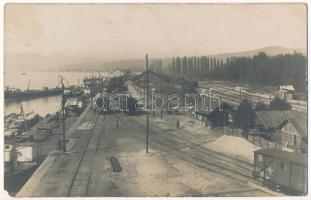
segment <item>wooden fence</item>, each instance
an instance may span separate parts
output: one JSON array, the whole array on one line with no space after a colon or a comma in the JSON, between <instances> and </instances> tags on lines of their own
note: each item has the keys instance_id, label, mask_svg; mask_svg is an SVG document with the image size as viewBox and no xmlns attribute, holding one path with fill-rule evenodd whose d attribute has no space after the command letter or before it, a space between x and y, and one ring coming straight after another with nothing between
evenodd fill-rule
<instances>
[{"instance_id":1,"label":"wooden fence","mask_svg":"<svg viewBox=\"0 0 311 200\"><path fill-rule=\"evenodd\" d=\"M273 148L282 149L282 145L277 144L267 140L259 136L249 135L247 139L248 141L257 146L264 148ZM239 129L226 127L224 128L219 128L218 131L224 134L238 137L242 137L242 131Z\"/></svg>"}]
</instances>

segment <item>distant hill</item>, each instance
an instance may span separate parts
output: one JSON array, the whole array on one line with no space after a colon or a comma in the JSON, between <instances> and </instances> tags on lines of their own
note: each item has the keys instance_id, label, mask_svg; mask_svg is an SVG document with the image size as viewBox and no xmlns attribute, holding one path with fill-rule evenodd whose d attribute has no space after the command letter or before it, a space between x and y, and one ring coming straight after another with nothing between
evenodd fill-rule
<instances>
[{"instance_id":1,"label":"distant hill","mask_svg":"<svg viewBox=\"0 0 311 200\"><path fill-rule=\"evenodd\" d=\"M210 55L205 55L208 57L214 57L220 59L225 59L225 58L234 56L237 57L247 56L251 57L259 53L260 52L264 52L269 55L273 56L281 54L292 54L296 52L299 53L306 55L306 48L299 48L295 49L291 48L286 48L279 46L270 46L272 47L267 47L248 51L233 53L229 53ZM109 70L120 69L130 69L134 71L141 71L144 69L145 65L145 60L143 59L135 59L131 60L124 60L106 63L102 64L102 68ZM163 66L167 66L170 63L172 58L160 58L158 59L162 59ZM149 61L151 64L154 59L150 59Z\"/></svg>"},{"instance_id":2,"label":"distant hill","mask_svg":"<svg viewBox=\"0 0 311 200\"><path fill-rule=\"evenodd\" d=\"M78 56L54 55L47 56L30 54L20 54L18 55L5 55L5 71L34 71L47 70L76 71L94 71L98 70L103 71L110 71L118 69L130 69L134 71L142 71L145 66L145 59L135 59L121 60L109 62L104 62L90 58ZM284 54L297 52L302 53L306 56L306 48L299 48L295 49L291 48L286 48L279 46L273 46L269 47L241 52L229 53L210 55L205 55L208 57L214 57L220 59L224 59L228 57L234 56L238 57L243 56L253 56L260 52L264 52L271 56L280 54ZM172 58L158 58L163 60L163 66L167 66L171 61ZM149 59L149 63L153 63L154 59ZM184 56L182 55L175 55L178 56Z\"/></svg>"},{"instance_id":3,"label":"distant hill","mask_svg":"<svg viewBox=\"0 0 311 200\"><path fill-rule=\"evenodd\" d=\"M307 49L302 47L303 48L286 48L279 46L272 46L268 47L252 50L240 52L228 53L218 54L206 55L205 56L210 57L213 57L219 59L225 59L228 57L252 57L260 52L264 52L269 55L272 56L283 54L292 54L296 52L299 53L303 53L301 54L306 55ZM172 58L164 58L163 60L162 58L163 66L167 66L168 64L172 62ZM205 55L201 55L202 56L203 56ZM189 57L191 56L186 56Z\"/></svg>"},{"instance_id":4,"label":"distant hill","mask_svg":"<svg viewBox=\"0 0 311 200\"><path fill-rule=\"evenodd\" d=\"M227 53L223 54L209 55L212 57L221 58L225 59L224 58L233 56L238 57L244 57L242 56L252 57L260 52L264 52L269 55L272 56L278 55L281 54L292 54L296 52L299 53L303 53L301 54L306 55L306 53L307 49L302 47L303 48L287 48L279 46L269 46L271 47L267 47L253 50L240 52L234 53Z\"/></svg>"}]
</instances>

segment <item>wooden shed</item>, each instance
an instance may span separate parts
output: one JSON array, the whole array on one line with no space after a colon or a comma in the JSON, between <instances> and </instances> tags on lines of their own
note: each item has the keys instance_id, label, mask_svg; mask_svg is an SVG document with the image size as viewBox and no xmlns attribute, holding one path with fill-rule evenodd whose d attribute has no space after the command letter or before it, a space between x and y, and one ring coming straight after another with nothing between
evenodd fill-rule
<instances>
[{"instance_id":1,"label":"wooden shed","mask_svg":"<svg viewBox=\"0 0 311 200\"><path fill-rule=\"evenodd\" d=\"M307 194L307 183L308 179L307 172L307 156L303 154L284 151L277 149L261 149L254 152L254 161L253 176L256 178L262 178L265 183L270 183L279 185L289 191L297 192L303 194Z\"/></svg>"},{"instance_id":2,"label":"wooden shed","mask_svg":"<svg viewBox=\"0 0 311 200\"><path fill-rule=\"evenodd\" d=\"M230 105L224 102L222 104L214 106L210 112L208 111L195 111L195 119L198 124L212 128L227 126L233 121L233 117L232 117L234 110Z\"/></svg>"},{"instance_id":3,"label":"wooden shed","mask_svg":"<svg viewBox=\"0 0 311 200\"><path fill-rule=\"evenodd\" d=\"M295 92L295 88L291 85L280 85L279 88L279 94L282 99L288 100L292 100L293 98L293 93Z\"/></svg>"}]
</instances>

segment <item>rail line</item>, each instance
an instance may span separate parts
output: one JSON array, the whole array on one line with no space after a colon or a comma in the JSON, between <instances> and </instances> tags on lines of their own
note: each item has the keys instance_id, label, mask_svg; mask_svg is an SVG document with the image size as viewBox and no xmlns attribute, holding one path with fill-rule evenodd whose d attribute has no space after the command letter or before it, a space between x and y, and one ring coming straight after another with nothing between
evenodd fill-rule
<instances>
[{"instance_id":1,"label":"rail line","mask_svg":"<svg viewBox=\"0 0 311 200\"><path fill-rule=\"evenodd\" d=\"M165 152L170 152L171 155L205 169L235 180L255 182L251 175L252 169L252 165L248 162L225 155L206 148L190 141L185 137L174 134L168 131L155 126L151 122L150 131L150 145L157 149L163 150ZM93 129L88 135L87 139L73 177L69 185L67 196L88 196L88 192L92 173L92 166L86 172L83 163L90 162L88 164L92 165L90 161L89 153L96 154L102 140L106 136L109 131L104 131L105 135L102 132L94 134L96 126ZM117 113L112 115L104 115L103 121L107 122L108 118L110 118L109 122L119 121L119 126L128 129L130 134L140 140L145 140L144 132L145 128L144 124L137 119L133 119L133 117L126 117L124 113ZM73 188L76 186L75 182L80 181L84 178L85 182L77 188ZM88 147L90 142L97 141L94 149L89 149ZM95 122L95 125L98 123L99 115L97 114ZM107 150L106 155L112 155L108 148ZM79 189L78 193L75 192ZM94 160L94 157L90 158Z\"/></svg>"},{"instance_id":2,"label":"rail line","mask_svg":"<svg viewBox=\"0 0 311 200\"><path fill-rule=\"evenodd\" d=\"M222 154L216 153L210 150L203 147L198 147L198 144L192 143L176 136L166 131L163 133L159 134L154 131L154 127L151 127L150 134L150 144L159 149L164 149L162 150L168 151L175 156L186 161L194 164L198 166L225 176L231 178L245 181L245 179L251 181L255 181L251 175L252 169L250 164L242 161ZM136 122L134 127L133 124L135 123L126 123L125 121L121 124L127 126L132 131L131 133L136 136L144 140L144 135L138 133L145 127L137 122ZM128 118L127 122L134 122L134 119L129 120Z\"/></svg>"},{"instance_id":3,"label":"rail line","mask_svg":"<svg viewBox=\"0 0 311 200\"><path fill-rule=\"evenodd\" d=\"M87 152L88 146L92 137L94 134L95 127L97 123L99 116L99 114L96 114L95 124L92 130L89 134L87 138L87 141L85 145L81 154L81 156L78 162L78 164L75 170L74 175L71 181L68 189L67 194L66 196L69 197L72 195L72 189L74 185L74 183L79 173L79 170L84 157L86 152ZM89 176L90 176L90 174L86 174ZM104 118L105 120L105 117Z\"/></svg>"},{"instance_id":4,"label":"rail line","mask_svg":"<svg viewBox=\"0 0 311 200\"><path fill-rule=\"evenodd\" d=\"M75 170L74 176L71 181L67 194L68 197L73 196L89 196L90 183L93 170L93 162L97 153L100 149L101 141L108 136L109 131L101 131L95 134L94 135L95 128L103 128L101 127L95 127L101 115L103 118L101 123L105 122L105 127L109 118L111 122L115 121L115 117L110 114L97 114L95 125L92 131L89 133L87 141L82 153L77 167ZM115 156L113 154L107 147L105 155L105 159L109 160ZM121 171L122 169L120 165L116 162L115 158L112 167L114 169L118 169L115 171ZM90 142L97 145L92 149L88 148ZM81 168L82 165L86 165L84 166Z\"/></svg>"},{"instance_id":5,"label":"rail line","mask_svg":"<svg viewBox=\"0 0 311 200\"><path fill-rule=\"evenodd\" d=\"M216 84L212 83L207 83L201 82L199 85L198 89L199 91L202 89L208 89L212 88L214 90L212 90L214 94L222 95L224 98L233 104L239 104L240 100L240 92L224 88ZM252 99L252 101L257 102L255 103L262 102L268 104L270 103L271 99L267 97L261 96L257 96L259 95L243 92L241 94L243 99L243 97L247 97ZM289 103L292 105L292 109L295 110L303 112L307 112L307 110L306 106L297 104L298 103L291 103L293 102Z\"/></svg>"}]
</instances>

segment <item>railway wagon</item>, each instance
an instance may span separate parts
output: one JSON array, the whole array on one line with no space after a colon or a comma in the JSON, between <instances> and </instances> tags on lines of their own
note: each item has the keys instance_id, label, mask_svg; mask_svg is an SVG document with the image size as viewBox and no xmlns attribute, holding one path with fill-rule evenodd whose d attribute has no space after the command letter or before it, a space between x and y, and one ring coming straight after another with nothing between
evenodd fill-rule
<instances>
[{"instance_id":1,"label":"railway wagon","mask_svg":"<svg viewBox=\"0 0 311 200\"><path fill-rule=\"evenodd\" d=\"M110 94L106 96L99 94L92 98L92 109L100 113L105 114L117 112L123 112L126 114L130 115L134 115L139 113L135 106L137 102L137 100L131 96L127 94L121 94L123 93L115 94Z\"/></svg>"},{"instance_id":2,"label":"railway wagon","mask_svg":"<svg viewBox=\"0 0 311 200\"><path fill-rule=\"evenodd\" d=\"M124 95L120 95L120 103L121 107L120 111L121 111L128 115L136 115L140 113L141 113L139 109L140 108L136 108L137 106L138 100L136 99L132 96L127 94L122 94Z\"/></svg>"},{"instance_id":3,"label":"railway wagon","mask_svg":"<svg viewBox=\"0 0 311 200\"><path fill-rule=\"evenodd\" d=\"M91 108L94 112L98 112L102 114L106 114L110 112L109 107L109 99L108 95L103 95L99 93L93 97L92 100Z\"/></svg>"},{"instance_id":4,"label":"railway wagon","mask_svg":"<svg viewBox=\"0 0 311 200\"><path fill-rule=\"evenodd\" d=\"M265 183L269 183L275 185L279 185L287 192L298 194L307 194L307 182L308 178L307 173L307 156L303 154L299 153L290 152L284 151L277 149L261 149L254 152L254 165L253 174L255 178L262 178Z\"/></svg>"}]
</instances>

